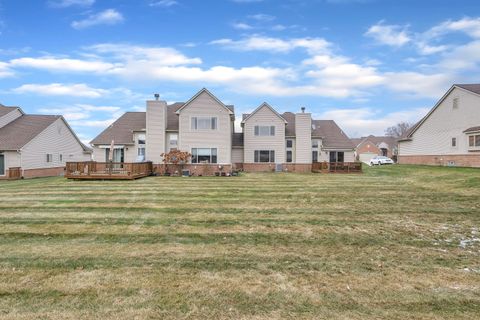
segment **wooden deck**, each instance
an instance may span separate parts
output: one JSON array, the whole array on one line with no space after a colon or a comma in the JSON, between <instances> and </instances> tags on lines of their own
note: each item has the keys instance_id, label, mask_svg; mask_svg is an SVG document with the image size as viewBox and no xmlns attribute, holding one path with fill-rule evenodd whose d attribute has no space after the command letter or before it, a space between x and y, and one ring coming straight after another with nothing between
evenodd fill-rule
<instances>
[{"instance_id":1,"label":"wooden deck","mask_svg":"<svg viewBox=\"0 0 480 320\"><path fill-rule=\"evenodd\" d=\"M65 177L69 179L96 180L132 180L148 176L152 174L152 162L130 163L106 162L99 162L89 161L87 162L66 162L66 168Z\"/></svg>"},{"instance_id":2,"label":"wooden deck","mask_svg":"<svg viewBox=\"0 0 480 320\"><path fill-rule=\"evenodd\" d=\"M319 162L317 163L312 163L312 172L331 173L362 173L362 162Z\"/></svg>"}]
</instances>

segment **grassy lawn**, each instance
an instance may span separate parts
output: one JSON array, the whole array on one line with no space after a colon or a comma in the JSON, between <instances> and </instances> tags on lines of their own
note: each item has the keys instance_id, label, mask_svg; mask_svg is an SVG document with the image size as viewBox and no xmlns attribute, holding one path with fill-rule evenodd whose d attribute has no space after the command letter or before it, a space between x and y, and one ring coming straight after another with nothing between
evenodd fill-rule
<instances>
[{"instance_id":1,"label":"grassy lawn","mask_svg":"<svg viewBox=\"0 0 480 320\"><path fill-rule=\"evenodd\" d=\"M391 166L369 168L361 175L283 174L251 174L229 178L202 177L198 178L153 177L134 181L70 181L59 177L0 183L0 319L285 319L479 319L480 308L480 170L473 169Z\"/></svg>"}]
</instances>

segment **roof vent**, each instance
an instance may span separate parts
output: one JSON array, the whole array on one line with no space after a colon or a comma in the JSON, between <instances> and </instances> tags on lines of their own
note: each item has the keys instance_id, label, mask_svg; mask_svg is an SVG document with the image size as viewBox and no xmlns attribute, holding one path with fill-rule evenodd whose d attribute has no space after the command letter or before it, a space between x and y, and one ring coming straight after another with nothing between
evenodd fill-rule
<instances>
[{"instance_id":1,"label":"roof vent","mask_svg":"<svg viewBox=\"0 0 480 320\"><path fill-rule=\"evenodd\" d=\"M303 113L305 113L305 107L301 107L302 114Z\"/></svg>"},{"instance_id":2,"label":"roof vent","mask_svg":"<svg viewBox=\"0 0 480 320\"><path fill-rule=\"evenodd\" d=\"M156 93L154 94L155 100L157 100L158 102L160 95L158 93Z\"/></svg>"}]
</instances>

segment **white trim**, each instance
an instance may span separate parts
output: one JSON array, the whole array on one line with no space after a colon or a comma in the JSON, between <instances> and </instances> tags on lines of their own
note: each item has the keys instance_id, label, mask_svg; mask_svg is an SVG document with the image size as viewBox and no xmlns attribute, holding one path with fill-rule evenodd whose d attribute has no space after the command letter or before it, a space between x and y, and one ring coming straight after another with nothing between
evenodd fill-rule
<instances>
[{"instance_id":1,"label":"white trim","mask_svg":"<svg viewBox=\"0 0 480 320\"><path fill-rule=\"evenodd\" d=\"M241 124L244 124L248 119L262 108L265 106L267 107L276 115L287 124L288 122L272 107L266 102L264 102L258 107L244 119L242 120Z\"/></svg>"},{"instance_id":2,"label":"white trim","mask_svg":"<svg viewBox=\"0 0 480 320\"><path fill-rule=\"evenodd\" d=\"M202 88L201 90L190 99L181 107L176 111L176 114L180 114L181 110L182 110L185 108L201 95L202 93L206 93L211 97L224 108L228 111L229 114L233 114L233 112L224 104L208 90L206 88Z\"/></svg>"},{"instance_id":3,"label":"white trim","mask_svg":"<svg viewBox=\"0 0 480 320\"><path fill-rule=\"evenodd\" d=\"M111 145L98 145L97 147L101 149L110 149ZM114 149L122 149L126 147L123 145L114 145Z\"/></svg>"}]
</instances>

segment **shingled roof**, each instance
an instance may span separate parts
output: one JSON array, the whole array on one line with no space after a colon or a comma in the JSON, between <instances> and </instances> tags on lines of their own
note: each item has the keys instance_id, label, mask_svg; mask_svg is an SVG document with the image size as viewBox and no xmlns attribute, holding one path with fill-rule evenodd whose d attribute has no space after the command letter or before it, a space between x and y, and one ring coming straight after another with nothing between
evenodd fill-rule
<instances>
[{"instance_id":1,"label":"shingled roof","mask_svg":"<svg viewBox=\"0 0 480 320\"><path fill-rule=\"evenodd\" d=\"M472 92L478 94L480 94L480 84L454 84L454 86L456 86Z\"/></svg>"},{"instance_id":2,"label":"shingled roof","mask_svg":"<svg viewBox=\"0 0 480 320\"><path fill-rule=\"evenodd\" d=\"M348 137L333 120L312 120L313 129L312 132L312 136L322 137L322 143L324 148L333 149L333 148L346 149L353 149L354 145Z\"/></svg>"},{"instance_id":3,"label":"shingled roof","mask_svg":"<svg viewBox=\"0 0 480 320\"><path fill-rule=\"evenodd\" d=\"M18 109L18 107L8 107L0 104L0 117L1 117L7 114L16 109Z\"/></svg>"},{"instance_id":4,"label":"shingled roof","mask_svg":"<svg viewBox=\"0 0 480 320\"><path fill-rule=\"evenodd\" d=\"M22 116L4 126L5 127L0 128L0 150L19 150L54 122L62 116L55 115L22 115Z\"/></svg>"},{"instance_id":5,"label":"shingled roof","mask_svg":"<svg viewBox=\"0 0 480 320\"><path fill-rule=\"evenodd\" d=\"M116 144L134 144L133 137L133 131L143 131L146 127L146 112L127 112L119 118L89 143L94 144L110 144L113 139Z\"/></svg>"},{"instance_id":6,"label":"shingled roof","mask_svg":"<svg viewBox=\"0 0 480 320\"><path fill-rule=\"evenodd\" d=\"M370 135L366 137L356 138L354 138L350 139L355 146L357 147L362 143L367 140L372 142L373 143L377 146L383 142L387 143L390 147L395 146L397 143L397 138L389 136L378 136Z\"/></svg>"}]
</instances>

